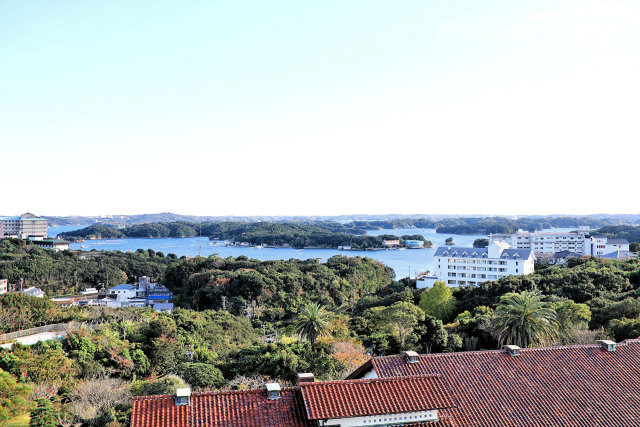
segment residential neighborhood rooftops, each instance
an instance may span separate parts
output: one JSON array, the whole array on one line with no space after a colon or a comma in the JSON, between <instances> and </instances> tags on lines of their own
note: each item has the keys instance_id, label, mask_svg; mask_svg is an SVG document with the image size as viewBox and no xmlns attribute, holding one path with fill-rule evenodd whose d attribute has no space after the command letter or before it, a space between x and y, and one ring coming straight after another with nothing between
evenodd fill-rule
<instances>
[{"instance_id":1,"label":"residential neighborhood rooftops","mask_svg":"<svg viewBox=\"0 0 640 427\"><path fill-rule=\"evenodd\" d=\"M348 377L359 378L372 371L379 377L397 377L430 374L438 374L458 404L458 409L445 409L442 413L450 415L455 425L476 426L580 425L584 426L635 425L631 420L640 421L640 339L632 339L606 348L602 344L522 349L513 353L502 350L419 355L417 363L409 363L401 356L374 357Z\"/></svg>"},{"instance_id":2,"label":"residential neighborhood rooftops","mask_svg":"<svg viewBox=\"0 0 640 427\"><path fill-rule=\"evenodd\" d=\"M640 338L621 342L601 341L595 344L521 349L515 346L500 350L418 355L411 351L399 356L374 357L342 381L314 382L309 374L301 374L298 387L270 388L277 395L272 399L267 388L252 390L192 393L186 403L179 403L177 396L158 396L134 397L131 427L204 425L209 426L308 426L331 425L383 425L392 424L413 425L492 426L606 426L640 426ZM408 414L418 414L437 410L437 416L429 420L404 417ZM375 420L360 418L375 415Z\"/></svg>"}]
</instances>

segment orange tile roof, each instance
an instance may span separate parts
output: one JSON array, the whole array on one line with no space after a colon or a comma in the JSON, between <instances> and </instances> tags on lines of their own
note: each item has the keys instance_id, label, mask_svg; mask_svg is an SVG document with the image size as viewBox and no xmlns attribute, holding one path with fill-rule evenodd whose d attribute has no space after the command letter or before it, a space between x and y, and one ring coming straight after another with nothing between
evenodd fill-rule
<instances>
[{"instance_id":1,"label":"orange tile roof","mask_svg":"<svg viewBox=\"0 0 640 427\"><path fill-rule=\"evenodd\" d=\"M390 377L438 374L458 403L459 410L442 410L442 416L451 416L453 424L463 426L640 426L640 338L617 344L616 351L609 352L596 345L554 347L522 349L519 356L512 356L501 350L420 355L417 363L409 364L400 356L377 357L370 360L349 376L357 379L373 368L379 377Z\"/></svg>"},{"instance_id":2,"label":"orange tile roof","mask_svg":"<svg viewBox=\"0 0 640 427\"><path fill-rule=\"evenodd\" d=\"M296 388L283 388L281 394L282 398L272 400L268 399L264 390L251 390L192 393L190 405L175 406L174 396L156 396L134 397L131 421L131 427L180 427L193 426L228 427L279 427L283 426L300 427L318 426L316 422L307 421L304 407Z\"/></svg>"},{"instance_id":3,"label":"orange tile roof","mask_svg":"<svg viewBox=\"0 0 640 427\"><path fill-rule=\"evenodd\" d=\"M397 378L369 379L307 383L301 383L300 388L308 418L312 420L332 419L384 414L394 414L456 407L456 403L452 398L449 391L437 375L413 376Z\"/></svg>"}]
</instances>

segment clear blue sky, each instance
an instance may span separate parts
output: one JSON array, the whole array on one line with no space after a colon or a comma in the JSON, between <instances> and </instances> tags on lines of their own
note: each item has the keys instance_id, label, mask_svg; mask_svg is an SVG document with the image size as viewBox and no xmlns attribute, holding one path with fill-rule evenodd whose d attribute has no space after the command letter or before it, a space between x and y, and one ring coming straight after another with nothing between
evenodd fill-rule
<instances>
[{"instance_id":1,"label":"clear blue sky","mask_svg":"<svg viewBox=\"0 0 640 427\"><path fill-rule=\"evenodd\" d=\"M319 1L315 2L283 1L0 1L0 165L4 183L0 196L0 215L30 211L43 215L171 212L208 215L249 215L383 213L640 213L640 200L630 191L637 179L640 103L640 3L636 1Z\"/></svg>"}]
</instances>

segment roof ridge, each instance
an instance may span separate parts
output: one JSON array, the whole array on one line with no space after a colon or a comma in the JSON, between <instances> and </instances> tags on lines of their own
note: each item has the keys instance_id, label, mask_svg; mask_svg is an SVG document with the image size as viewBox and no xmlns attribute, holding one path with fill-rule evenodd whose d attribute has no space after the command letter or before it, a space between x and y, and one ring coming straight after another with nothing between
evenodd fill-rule
<instances>
[{"instance_id":1,"label":"roof ridge","mask_svg":"<svg viewBox=\"0 0 640 427\"><path fill-rule=\"evenodd\" d=\"M600 344L594 343L592 344L577 344L569 345L547 346L521 348L521 352L549 350L557 350L579 348L599 348ZM446 357L454 355L464 354L487 353L501 353L505 351L504 349L494 349L490 350L476 350L452 352L440 353L424 353L417 355L420 357ZM403 357L401 354L393 354L395 355L376 356L369 360L374 361L382 359L387 359ZM636 338L632 338L621 341L616 345L626 345L630 343L640 343L640 337Z\"/></svg>"},{"instance_id":2,"label":"roof ridge","mask_svg":"<svg viewBox=\"0 0 640 427\"><path fill-rule=\"evenodd\" d=\"M136 396L132 396L132 400L153 400L165 398L175 398L175 395L164 394L162 395L150 395Z\"/></svg>"},{"instance_id":3,"label":"roof ridge","mask_svg":"<svg viewBox=\"0 0 640 427\"><path fill-rule=\"evenodd\" d=\"M193 397L206 396L213 394L217 395L224 394L260 394L266 391L262 388L250 388L252 389L232 390L212 390L200 392L194 392L190 395ZM175 394L165 394L161 395L133 396L133 399L140 400L148 400L168 398L175 398ZM289 387L282 387L281 390L283 392L294 392L298 390L299 387L291 386Z\"/></svg>"},{"instance_id":4,"label":"roof ridge","mask_svg":"<svg viewBox=\"0 0 640 427\"><path fill-rule=\"evenodd\" d=\"M322 381L302 383L298 386L303 387L321 385L331 385L336 384L341 385L351 383L367 383L397 381L405 381L418 379L433 378L440 378L442 375L435 373L428 374L423 374L409 375L388 377L376 378L349 379L328 381Z\"/></svg>"}]
</instances>

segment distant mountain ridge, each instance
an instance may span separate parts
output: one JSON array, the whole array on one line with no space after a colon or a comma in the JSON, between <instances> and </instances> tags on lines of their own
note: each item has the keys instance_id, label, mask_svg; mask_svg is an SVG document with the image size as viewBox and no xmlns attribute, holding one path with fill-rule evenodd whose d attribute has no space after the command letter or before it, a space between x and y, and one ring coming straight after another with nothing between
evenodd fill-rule
<instances>
[{"instance_id":1,"label":"distant mountain ridge","mask_svg":"<svg viewBox=\"0 0 640 427\"><path fill-rule=\"evenodd\" d=\"M556 218L584 218L592 220L603 220L599 225L619 225L640 224L640 214L604 214L582 215L532 215L506 216L486 215L476 214L472 215L438 214L360 214L329 216L211 216L184 215L166 212L166 213L130 215L86 216L43 216L49 222L49 226L82 225L100 224L118 226L152 223L179 222L250 222L269 221L273 222L288 221L335 221L340 222L363 221L369 222L376 221L430 220L435 222L447 219L474 219L501 218L513 220Z\"/></svg>"}]
</instances>

